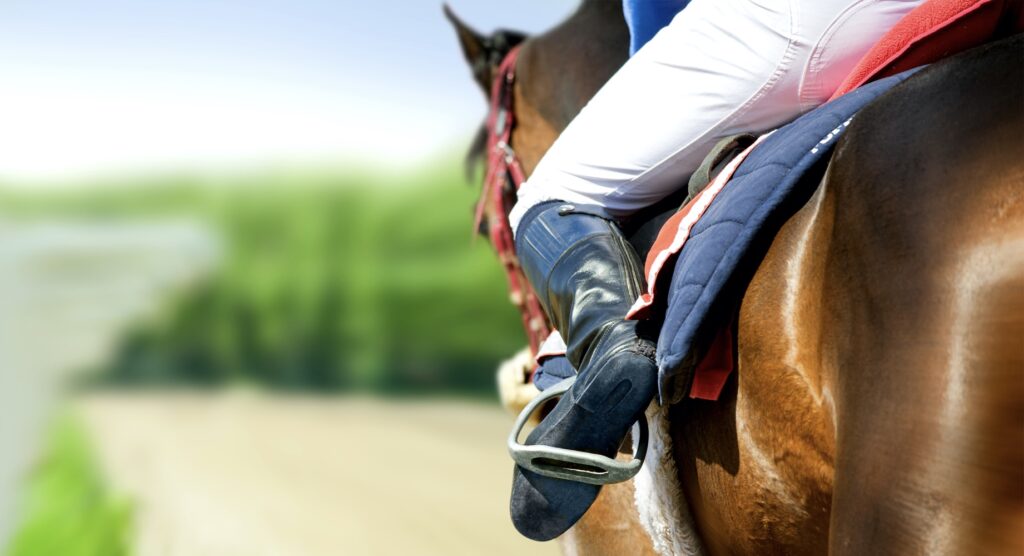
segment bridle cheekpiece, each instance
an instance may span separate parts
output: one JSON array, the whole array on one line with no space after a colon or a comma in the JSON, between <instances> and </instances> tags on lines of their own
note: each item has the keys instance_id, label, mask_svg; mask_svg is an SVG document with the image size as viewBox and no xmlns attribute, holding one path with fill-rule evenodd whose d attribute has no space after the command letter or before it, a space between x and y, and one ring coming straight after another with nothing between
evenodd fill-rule
<instances>
[{"instance_id":1,"label":"bridle cheekpiece","mask_svg":"<svg viewBox=\"0 0 1024 556\"><path fill-rule=\"evenodd\" d=\"M487 234L505 270L508 280L511 301L520 311L531 351L535 355L552 330L546 316L516 257L512 230L508 218L509 211L515 199L515 193L526 178L518 158L510 143L515 121L513 107L516 63L520 49L518 46L511 49L499 65L491 90L490 107L486 123L487 135L487 162L482 191L477 204L474 225L479 231L485 217Z\"/></svg>"}]
</instances>

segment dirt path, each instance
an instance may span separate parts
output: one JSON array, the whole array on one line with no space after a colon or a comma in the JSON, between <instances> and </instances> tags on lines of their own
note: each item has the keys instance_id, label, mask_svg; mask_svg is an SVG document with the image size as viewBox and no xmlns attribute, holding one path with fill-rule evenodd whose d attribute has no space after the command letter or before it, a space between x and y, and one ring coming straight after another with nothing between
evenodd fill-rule
<instances>
[{"instance_id":1,"label":"dirt path","mask_svg":"<svg viewBox=\"0 0 1024 556\"><path fill-rule=\"evenodd\" d=\"M507 490L512 468L502 446L510 419L498 408L470 402L404 402L357 399L282 398L252 395L101 395L81 400L79 406L114 487L129 494L136 501L137 543L139 556L386 555L481 554L557 554L557 545L532 543L518 536L507 518Z\"/></svg>"}]
</instances>

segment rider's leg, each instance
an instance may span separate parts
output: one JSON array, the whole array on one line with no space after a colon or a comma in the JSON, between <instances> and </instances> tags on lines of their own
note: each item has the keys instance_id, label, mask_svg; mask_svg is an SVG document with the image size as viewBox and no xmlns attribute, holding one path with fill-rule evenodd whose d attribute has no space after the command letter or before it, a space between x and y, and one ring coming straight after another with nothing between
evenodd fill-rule
<instances>
[{"instance_id":1,"label":"rider's leg","mask_svg":"<svg viewBox=\"0 0 1024 556\"><path fill-rule=\"evenodd\" d=\"M554 325L566 340L568 361L577 369L583 369L574 385L529 437L526 444L542 444L612 456L630 426L640 418L656 391L657 370L654 361L654 339L638 331L637 322L622 319L642 290L642 269L639 259L611 219L594 209L555 202L535 206L524 218L516 243L517 255ZM545 477L516 467L511 504L512 520L521 533L536 540L548 540L561 534L581 517L598 493L600 487Z\"/></svg>"},{"instance_id":2,"label":"rider's leg","mask_svg":"<svg viewBox=\"0 0 1024 556\"><path fill-rule=\"evenodd\" d=\"M613 452L632 423L642 413L655 393L656 369L651 357L653 343L623 318L643 279L638 259L612 218L627 216L662 199L679 188L719 137L741 131L757 131L775 128L825 100L857 60L883 32L922 0L795 0L761 3L750 0L695 0L621 68L557 140L522 188L512 214L518 255L550 318L568 344L570 361L580 372L578 381L526 441L605 454ZM511 507L514 524L525 535L542 541L564 532L585 512L599 491L595 486L544 477L516 468Z\"/></svg>"},{"instance_id":3,"label":"rider's leg","mask_svg":"<svg viewBox=\"0 0 1024 556\"><path fill-rule=\"evenodd\" d=\"M510 217L514 227L529 208L548 199L601 206L620 219L652 204L681 187L713 145L723 137L737 133L768 131L825 102L864 53L896 22L923 0L798 0L762 2L747 0L694 0L610 79L557 139L519 191L519 199Z\"/></svg>"}]
</instances>

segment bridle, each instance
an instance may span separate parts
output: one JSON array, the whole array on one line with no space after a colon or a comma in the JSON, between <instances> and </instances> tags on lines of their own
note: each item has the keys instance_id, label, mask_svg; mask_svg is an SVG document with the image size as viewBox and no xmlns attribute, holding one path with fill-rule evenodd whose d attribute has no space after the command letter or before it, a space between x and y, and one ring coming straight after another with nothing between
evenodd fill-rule
<instances>
[{"instance_id":1,"label":"bridle","mask_svg":"<svg viewBox=\"0 0 1024 556\"><path fill-rule=\"evenodd\" d=\"M531 351L535 355L552 330L547 318L521 267L515 252L513 234L508 217L516 192L526 178L519 160L510 143L514 122L513 102L514 98L515 69L520 47L511 49L499 65L491 90L490 107L486 123L487 135L487 162L482 191L476 207L475 228L479 230L483 219L487 218L487 234L504 268L508 281L511 301L519 309Z\"/></svg>"}]
</instances>

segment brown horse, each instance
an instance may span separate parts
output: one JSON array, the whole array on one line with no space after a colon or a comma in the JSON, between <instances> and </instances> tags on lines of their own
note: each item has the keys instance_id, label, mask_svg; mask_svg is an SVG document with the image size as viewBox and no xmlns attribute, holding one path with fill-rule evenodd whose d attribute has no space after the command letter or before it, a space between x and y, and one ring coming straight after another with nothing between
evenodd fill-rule
<instances>
[{"instance_id":1,"label":"brown horse","mask_svg":"<svg viewBox=\"0 0 1024 556\"><path fill-rule=\"evenodd\" d=\"M655 453L637 480L637 506L631 505L629 483L605 491L583 521L566 536L565 549L582 553L703 552L715 554L1024 554L1024 158L1019 141L1024 132L1024 37L1016 36L933 65L863 110L837 146L824 181L809 200L778 232L749 283L740 307L737 354L740 367L718 402L688 400L651 413ZM517 127L512 139L528 174L559 131L626 56L625 32L617 1L590 0L560 27L523 43L515 91ZM466 55L487 40L456 22Z\"/></svg>"}]
</instances>

